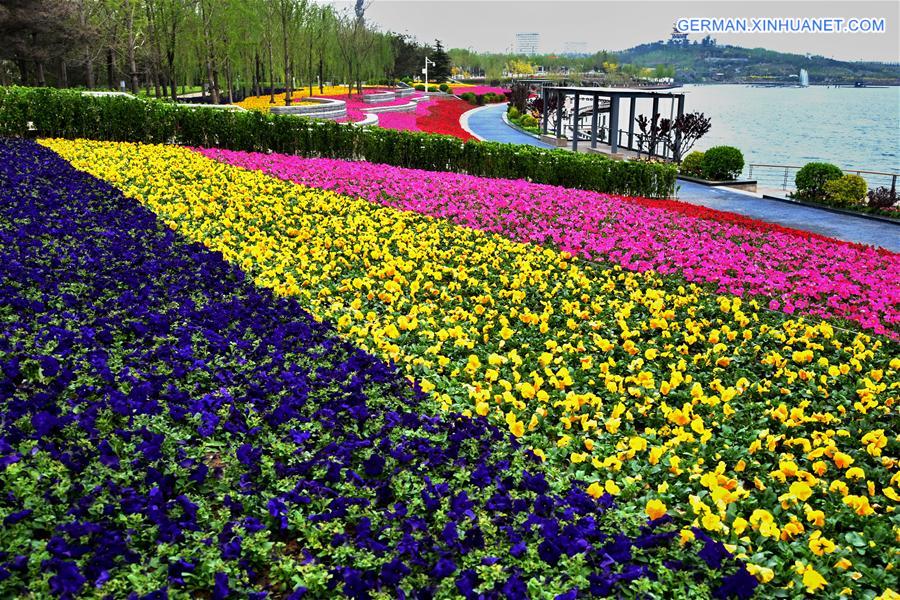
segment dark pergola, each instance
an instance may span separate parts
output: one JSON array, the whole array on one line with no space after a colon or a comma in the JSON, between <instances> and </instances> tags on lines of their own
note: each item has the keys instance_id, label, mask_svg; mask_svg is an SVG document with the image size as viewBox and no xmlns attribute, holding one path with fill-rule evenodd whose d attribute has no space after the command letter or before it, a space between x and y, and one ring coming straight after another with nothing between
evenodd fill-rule
<instances>
[{"instance_id":1,"label":"dark pergola","mask_svg":"<svg viewBox=\"0 0 900 600\"><path fill-rule=\"evenodd\" d=\"M595 87L566 87L544 86L541 91L543 102L542 127L545 136L548 131L548 99L554 95L560 100L556 106L555 134L557 138L562 137L562 111L567 97L574 96L574 105L572 127L572 150L577 151L579 139L578 127L580 118L581 98L586 96L592 104L590 143L591 148L596 149L598 138L598 113L608 111L610 115L610 134L608 138L611 153L616 154L621 147L637 151L634 145L634 130L636 115L636 99L652 99L652 114L659 113L659 99L669 99L673 104L673 115L680 116L684 114L685 98L683 92L675 92L635 88ZM611 131L617 126L620 112L620 105L623 100L628 100L630 105L628 130ZM601 97L608 102L608 107L601 110L600 103ZM680 140L676 132L675 144L679 146ZM622 144L621 135L626 135L627 142ZM649 149L653 154L656 149Z\"/></svg>"}]
</instances>

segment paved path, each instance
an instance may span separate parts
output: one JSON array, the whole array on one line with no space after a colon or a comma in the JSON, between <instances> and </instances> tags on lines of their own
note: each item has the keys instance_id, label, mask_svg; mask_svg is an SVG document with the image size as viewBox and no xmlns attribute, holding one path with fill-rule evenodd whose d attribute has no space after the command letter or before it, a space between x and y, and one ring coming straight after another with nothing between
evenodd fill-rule
<instances>
[{"instance_id":1,"label":"paved path","mask_svg":"<svg viewBox=\"0 0 900 600\"><path fill-rule=\"evenodd\" d=\"M507 107L507 103L499 103L470 111L462 115L461 124L465 129L480 139L484 140L509 143L531 145L546 148L552 148L552 146L520 131L503 122L502 117Z\"/></svg>"},{"instance_id":2,"label":"paved path","mask_svg":"<svg viewBox=\"0 0 900 600\"><path fill-rule=\"evenodd\" d=\"M900 252L900 226L859 217L834 213L823 210L790 204L728 189L705 186L691 182L679 180L678 200L724 211L741 214L756 219L788 227L817 233L834 238L876 246L880 246L895 252Z\"/></svg>"},{"instance_id":3,"label":"paved path","mask_svg":"<svg viewBox=\"0 0 900 600\"><path fill-rule=\"evenodd\" d=\"M738 214L787 227L809 231L842 240L883 247L894 252L900 252L900 226L802 206L796 206L774 200L765 199L753 194L723 188L711 187L679 180L678 200ZM525 144L548 148L553 147L511 127L501 120L507 104L501 103L474 110L464 114L461 120L462 126L478 138L491 141Z\"/></svg>"}]
</instances>

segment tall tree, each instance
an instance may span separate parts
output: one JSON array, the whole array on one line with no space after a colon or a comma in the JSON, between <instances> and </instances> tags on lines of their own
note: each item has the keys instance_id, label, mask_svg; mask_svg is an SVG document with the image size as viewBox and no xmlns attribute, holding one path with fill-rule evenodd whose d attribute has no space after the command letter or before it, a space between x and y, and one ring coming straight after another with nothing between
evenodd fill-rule
<instances>
[{"instance_id":1,"label":"tall tree","mask_svg":"<svg viewBox=\"0 0 900 600\"><path fill-rule=\"evenodd\" d=\"M436 40L434 49L430 57L434 64L431 68L430 72L432 80L439 83L446 82L451 74L451 67L450 58L439 40Z\"/></svg>"}]
</instances>

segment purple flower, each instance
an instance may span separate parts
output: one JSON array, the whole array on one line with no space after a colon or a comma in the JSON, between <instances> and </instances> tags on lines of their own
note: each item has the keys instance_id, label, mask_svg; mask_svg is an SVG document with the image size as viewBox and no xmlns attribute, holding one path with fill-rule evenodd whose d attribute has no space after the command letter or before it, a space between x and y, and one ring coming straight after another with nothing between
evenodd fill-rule
<instances>
[{"instance_id":1,"label":"purple flower","mask_svg":"<svg viewBox=\"0 0 900 600\"><path fill-rule=\"evenodd\" d=\"M214 576L214 586L212 594L214 600L223 600L229 597L231 591L229 587L229 579L226 573L222 572L217 572Z\"/></svg>"},{"instance_id":2,"label":"purple flower","mask_svg":"<svg viewBox=\"0 0 900 600\"><path fill-rule=\"evenodd\" d=\"M754 594L754 592L759 583L755 577L749 573L745 567L741 566L735 573L728 575L724 577L721 585L713 590L714 597L722 599L731 598L738 598L744 600L751 598Z\"/></svg>"},{"instance_id":3,"label":"purple flower","mask_svg":"<svg viewBox=\"0 0 900 600\"><path fill-rule=\"evenodd\" d=\"M450 558L440 558L430 574L439 580L450 576L456 571L457 565Z\"/></svg>"}]
</instances>

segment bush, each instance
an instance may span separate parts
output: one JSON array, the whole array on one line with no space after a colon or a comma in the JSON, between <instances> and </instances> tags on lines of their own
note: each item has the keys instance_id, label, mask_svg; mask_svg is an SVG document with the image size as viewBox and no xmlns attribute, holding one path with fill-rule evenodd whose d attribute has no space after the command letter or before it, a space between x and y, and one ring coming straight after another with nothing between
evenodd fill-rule
<instances>
[{"instance_id":1,"label":"bush","mask_svg":"<svg viewBox=\"0 0 900 600\"><path fill-rule=\"evenodd\" d=\"M825 198L827 203L835 206L844 206L851 207L857 205L862 204L866 197L868 189L866 182L861 176L848 174L835 179L831 179L825 182L824 186Z\"/></svg>"},{"instance_id":2,"label":"bush","mask_svg":"<svg viewBox=\"0 0 900 600\"><path fill-rule=\"evenodd\" d=\"M744 167L744 159L741 151L736 148L729 146L718 146L708 149L703 155L701 165L703 177L710 180L725 181L731 181L737 179Z\"/></svg>"},{"instance_id":3,"label":"bush","mask_svg":"<svg viewBox=\"0 0 900 600\"><path fill-rule=\"evenodd\" d=\"M509 119L512 120L517 120L521 115L520 111L514 106L510 106L507 113Z\"/></svg>"},{"instance_id":4,"label":"bush","mask_svg":"<svg viewBox=\"0 0 900 600\"><path fill-rule=\"evenodd\" d=\"M680 166L680 172L685 175L696 177L703 177L703 169L702 165L705 153L699 151L695 151L688 154L683 160Z\"/></svg>"},{"instance_id":5,"label":"bush","mask_svg":"<svg viewBox=\"0 0 900 600\"><path fill-rule=\"evenodd\" d=\"M867 197L867 203L870 208L881 209L892 208L897 201L896 189L882 186L868 192Z\"/></svg>"},{"instance_id":6,"label":"bush","mask_svg":"<svg viewBox=\"0 0 900 600\"><path fill-rule=\"evenodd\" d=\"M538 121L535 117L530 114L526 114L521 117L520 122L523 127L538 127Z\"/></svg>"},{"instance_id":7,"label":"bush","mask_svg":"<svg viewBox=\"0 0 900 600\"><path fill-rule=\"evenodd\" d=\"M423 84L417 84L416 86L415 84L415 89L418 91L425 91L425 85Z\"/></svg>"},{"instance_id":8,"label":"bush","mask_svg":"<svg viewBox=\"0 0 900 600\"><path fill-rule=\"evenodd\" d=\"M663 198L673 195L677 171L674 166L637 161L612 161L601 156L527 146L475 141L464 142L451 136L368 127L356 127L343 124L288 115L272 115L254 111L234 112L219 109L188 107L152 99L86 96L77 91L46 88L0 87L0 136L38 136L152 143L175 143L186 146L215 147L243 151L272 152L302 156L357 160L435 171L460 172L478 176L513 179L527 179L534 182L632 196Z\"/></svg>"},{"instance_id":9,"label":"bush","mask_svg":"<svg viewBox=\"0 0 900 600\"><path fill-rule=\"evenodd\" d=\"M449 87L446 83L441 83L439 86L440 91L444 92L448 92L450 88Z\"/></svg>"},{"instance_id":10,"label":"bush","mask_svg":"<svg viewBox=\"0 0 900 600\"><path fill-rule=\"evenodd\" d=\"M839 167L829 163L816 162L812 162L807 164L798 171L795 177L796 197L807 200L820 201L825 199L825 182L840 178L843 174Z\"/></svg>"},{"instance_id":11,"label":"bush","mask_svg":"<svg viewBox=\"0 0 900 600\"><path fill-rule=\"evenodd\" d=\"M465 92L460 95L461 99L471 104L475 104L476 102L476 96L474 93L470 92Z\"/></svg>"}]
</instances>

